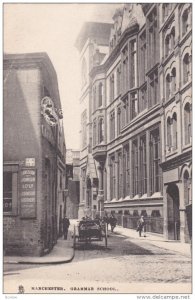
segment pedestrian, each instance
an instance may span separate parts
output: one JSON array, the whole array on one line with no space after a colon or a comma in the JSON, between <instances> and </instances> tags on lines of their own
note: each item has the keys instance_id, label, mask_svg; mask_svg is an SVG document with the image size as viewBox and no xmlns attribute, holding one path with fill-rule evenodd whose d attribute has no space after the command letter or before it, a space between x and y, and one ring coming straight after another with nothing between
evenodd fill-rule
<instances>
[{"instance_id":1,"label":"pedestrian","mask_svg":"<svg viewBox=\"0 0 195 300\"><path fill-rule=\"evenodd\" d=\"M68 240L67 239L68 230L70 223L69 219L65 216L63 220L63 228L64 240Z\"/></svg>"},{"instance_id":2,"label":"pedestrian","mask_svg":"<svg viewBox=\"0 0 195 300\"><path fill-rule=\"evenodd\" d=\"M111 228L111 232L113 232L115 227L116 227L117 220L113 214L112 213L109 219L109 221Z\"/></svg>"},{"instance_id":3,"label":"pedestrian","mask_svg":"<svg viewBox=\"0 0 195 300\"><path fill-rule=\"evenodd\" d=\"M146 237L146 223L144 217L145 216L141 216L141 217L138 221L137 226L137 230L139 233L140 238L143 230L144 233L144 237Z\"/></svg>"}]
</instances>

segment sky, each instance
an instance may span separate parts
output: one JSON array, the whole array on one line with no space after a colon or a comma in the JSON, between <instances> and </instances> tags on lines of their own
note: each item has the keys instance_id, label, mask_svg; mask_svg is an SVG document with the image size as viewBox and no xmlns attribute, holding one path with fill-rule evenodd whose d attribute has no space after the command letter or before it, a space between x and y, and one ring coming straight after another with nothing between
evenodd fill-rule
<instances>
[{"instance_id":1,"label":"sky","mask_svg":"<svg viewBox=\"0 0 195 300\"><path fill-rule=\"evenodd\" d=\"M115 4L89 3L85 4L73 3L60 3L56 4L50 3L5 3L3 11L4 21L3 31L4 37L4 53L20 53L47 52L53 64L57 74L60 95L64 118L64 126L66 146L69 149L79 149L80 145L80 139L79 135L80 125L80 112L79 107L80 85L80 75L79 54L74 45L80 30L84 22L89 21L112 22L112 17L115 9L122 4Z\"/></svg>"}]
</instances>

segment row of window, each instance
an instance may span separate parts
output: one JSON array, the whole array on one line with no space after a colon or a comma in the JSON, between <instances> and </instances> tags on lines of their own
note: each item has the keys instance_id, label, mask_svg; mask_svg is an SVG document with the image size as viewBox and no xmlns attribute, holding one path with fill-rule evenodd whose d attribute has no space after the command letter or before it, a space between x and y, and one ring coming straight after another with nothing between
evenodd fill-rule
<instances>
[{"instance_id":1,"label":"row of window","mask_svg":"<svg viewBox=\"0 0 195 300\"><path fill-rule=\"evenodd\" d=\"M167 125L167 152L175 151L178 147L178 139L177 118L177 114L174 112L172 116L168 116L166 123ZM192 131L192 111L191 104L188 102L187 102L184 107L184 145L187 145L191 143Z\"/></svg>"},{"instance_id":2,"label":"row of window","mask_svg":"<svg viewBox=\"0 0 195 300\"><path fill-rule=\"evenodd\" d=\"M109 165L110 169L110 195L111 199L119 199L122 197L130 196L133 197L137 195L142 196L140 195L148 194L152 195L153 193L161 191L161 170L159 165L160 163L160 143L159 130L158 128L152 131L151 131L148 138L144 135L138 137L131 142L131 154L130 151L129 144L124 147L122 151L116 153L110 156L110 161Z\"/></svg>"},{"instance_id":3,"label":"row of window","mask_svg":"<svg viewBox=\"0 0 195 300\"><path fill-rule=\"evenodd\" d=\"M95 119L93 122L93 146L97 146L95 145L102 143L104 140L104 121L103 117L101 117L96 121Z\"/></svg>"},{"instance_id":4,"label":"row of window","mask_svg":"<svg viewBox=\"0 0 195 300\"><path fill-rule=\"evenodd\" d=\"M184 36L192 27L192 10L191 5L186 5L186 6L181 13L181 35ZM171 13L173 9L173 4L171 3L164 3L162 7L162 13L163 21L167 20L166 19Z\"/></svg>"}]
</instances>

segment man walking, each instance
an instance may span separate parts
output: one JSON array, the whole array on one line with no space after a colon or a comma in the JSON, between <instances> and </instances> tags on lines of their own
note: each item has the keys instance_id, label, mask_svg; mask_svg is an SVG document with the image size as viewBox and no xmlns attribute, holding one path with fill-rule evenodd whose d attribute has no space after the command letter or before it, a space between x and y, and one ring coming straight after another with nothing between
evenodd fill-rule
<instances>
[{"instance_id":1,"label":"man walking","mask_svg":"<svg viewBox=\"0 0 195 300\"><path fill-rule=\"evenodd\" d=\"M68 240L67 239L68 230L70 223L69 219L65 216L63 220L63 228L64 240Z\"/></svg>"},{"instance_id":2,"label":"man walking","mask_svg":"<svg viewBox=\"0 0 195 300\"><path fill-rule=\"evenodd\" d=\"M139 236L141 237L142 230L144 233L144 237L146 237L146 223L144 217L145 216L141 216L142 217L138 220L137 229L138 233L139 231Z\"/></svg>"}]
</instances>

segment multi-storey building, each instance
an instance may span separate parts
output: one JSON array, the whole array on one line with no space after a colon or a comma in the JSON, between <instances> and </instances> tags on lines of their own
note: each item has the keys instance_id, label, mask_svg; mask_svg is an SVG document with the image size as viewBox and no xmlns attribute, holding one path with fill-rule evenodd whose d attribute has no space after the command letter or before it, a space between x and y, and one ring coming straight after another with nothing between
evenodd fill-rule
<instances>
[{"instance_id":1,"label":"multi-storey building","mask_svg":"<svg viewBox=\"0 0 195 300\"><path fill-rule=\"evenodd\" d=\"M87 214L89 215L94 214L97 209L97 203L96 203L98 184L97 180L98 178L95 162L92 156L92 101L91 103L92 96L91 81L89 74L93 67L101 63L108 52L108 47L111 24L88 22L82 28L76 42L76 46L80 53L81 73L81 95L80 100L81 122L81 127L80 136L81 140L80 153L80 178L81 176L80 185L80 195L79 214L79 218Z\"/></svg>"},{"instance_id":2,"label":"multi-storey building","mask_svg":"<svg viewBox=\"0 0 195 300\"><path fill-rule=\"evenodd\" d=\"M56 73L50 60L46 53L34 53L30 54L8 54L4 56L4 97L3 114L4 118L3 157L4 161L3 178L3 228L4 248L5 254L24 255L42 255L47 251L51 250L57 239L60 234L61 219L63 218L64 203L65 175L65 145L62 119L61 106Z\"/></svg>"},{"instance_id":3,"label":"multi-storey building","mask_svg":"<svg viewBox=\"0 0 195 300\"><path fill-rule=\"evenodd\" d=\"M124 227L135 228L140 215L145 215L147 222L147 230L163 234L170 239L174 239L188 242L191 234L191 214L189 213L191 205L191 163L192 159L191 122L191 38L192 34L191 21L191 4L170 4L125 4L122 8L117 10L113 17L114 23L110 33L109 42L109 53L99 65L93 67L90 72L91 85L89 102L92 103L91 120L93 136L92 153L95 162L98 178L97 208L109 212L114 212L118 219L118 223Z\"/></svg>"},{"instance_id":4,"label":"multi-storey building","mask_svg":"<svg viewBox=\"0 0 195 300\"><path fill-rule=\"evenodd\" d=\"M78 213L80 197L80 152L79 150L67 149L66 152L66 187L67 191L66 204L66 215L71 219L78 219Z\"/></svg>"}]
</instances>

